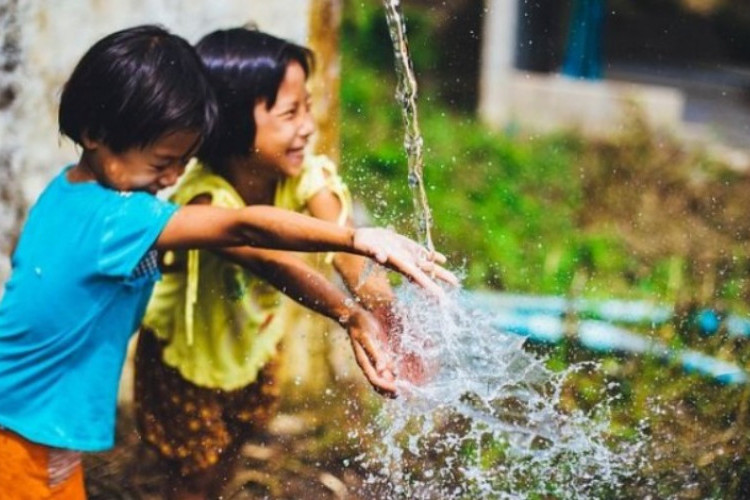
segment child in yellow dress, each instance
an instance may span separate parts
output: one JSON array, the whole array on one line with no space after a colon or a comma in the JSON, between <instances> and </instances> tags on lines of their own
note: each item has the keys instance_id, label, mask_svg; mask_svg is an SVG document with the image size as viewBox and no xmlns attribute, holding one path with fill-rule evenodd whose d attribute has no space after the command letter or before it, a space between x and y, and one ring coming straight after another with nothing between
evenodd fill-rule
<instances>
[{"instance_id":1,"label":"child in yellow dress","mask_svg":"<svg viewBox=\"0 0 750 500\"><path fill-rule=\"evenodd\" d=\"M378 272L363 273L365 258L332 253L330 257L356 301L292 254L244 247L168 253L164 257L165 278L157 285L146 315L136 353L136 413L142 438L156 450L170 472L166 495L174 499L218 497L236 462L239 449L252 432L263 426L273 412L279 391L275 359L285 329L279 321L279 290L308 307L339 322L348 331L358 358L364 354L355 340L361 331L377 332L382 341L386 336L370 309L383 316L393 296L385 276ZM198 151L198 162L189 168L171 199L179 204L204 204L236 208L252 205L272 205L331 221L345 227L350 225L351 203L349 192L329 158L307 154L306 147L314 128L306 82L311 69L313 54L306 48L255 30L241 28L212 32L196 45L220 104L219 132Z\"/></svg>"}]
</instances>

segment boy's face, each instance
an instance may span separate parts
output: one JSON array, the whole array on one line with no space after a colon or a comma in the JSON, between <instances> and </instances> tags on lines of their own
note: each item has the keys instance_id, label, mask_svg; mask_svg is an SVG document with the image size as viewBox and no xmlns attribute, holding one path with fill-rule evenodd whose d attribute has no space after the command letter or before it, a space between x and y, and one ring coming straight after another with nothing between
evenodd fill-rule
<instances>
[{"instance_id":1,"label":"boy's face","mask_svg":"<svg viewBox=\"0 0 750 500\"><path fill-rule=\"evenodd\" d=\"M278 91L276 101L271 109L267 109L265 101L257 102L254 109L256 128L253 160L258 161L265 167L272 168L280 175L286 177L294 177L300 173L306 145L315 128L314 122L310 110L310 97L306 87L306 75L302 66L293 60L288 66Z\"/></svg>"},{"instance_id":2,"label":"boy's face","mask_svg":"<svg viewBox=\"0 0 750 500\"><path fill-rule=\"evenodd\" d=\"M120 153L114 153L104 144L98 141L84 140L86 151L82 163L87 168L91 170L97 181L113 189L121 191L146 191L153 194L164 188L174 185L184 170L186 165L197 148L200 138L198 132L180 131L165 135L144 149L132 148Z\"/></svg>"}]
</instances>

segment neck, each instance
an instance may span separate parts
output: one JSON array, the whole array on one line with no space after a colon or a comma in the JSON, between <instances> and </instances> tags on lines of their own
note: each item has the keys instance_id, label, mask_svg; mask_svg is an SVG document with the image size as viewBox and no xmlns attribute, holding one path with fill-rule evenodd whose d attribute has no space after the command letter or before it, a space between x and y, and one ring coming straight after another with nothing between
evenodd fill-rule
<instances>
[{"instance_id":1,"label":"neck","mask_svg":"<svg viewBox=\"0 0 750 500\"><path fill-rule=\"evenodd\" d=\"M99 181L99 177L97 174L96 170L91 163L91 159L85 150L76 165L68 171L67 177L70 182L78 182Z\"/></svg>"},{"instance_id":2,"label":"neck","mask_svg":"<svg viewBox=\"0 0 750 500\"><path fill-rule=\"evenodd\" d=\"M278 176L271 173L272 169L265 168L246 158L244 159L234 159L230 161L227 170L227 179L237 191L247 205L264 204L268 205L273 204L276 187L279 181Z\"/></svg>"}]
</instances>

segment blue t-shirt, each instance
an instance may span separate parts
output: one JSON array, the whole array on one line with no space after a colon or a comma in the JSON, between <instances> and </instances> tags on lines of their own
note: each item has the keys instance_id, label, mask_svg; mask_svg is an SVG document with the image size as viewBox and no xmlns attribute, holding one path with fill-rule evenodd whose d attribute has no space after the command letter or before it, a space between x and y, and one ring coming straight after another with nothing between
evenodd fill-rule
<instances>
[{"instance_id":1,"label":"blue t-shirt","mask_svg":"<svg viewBox=\"0 0 750 500\"><path fill-rule=\"evenodd\" d=\"M30 211L12 259L12 272L0 304L0 425L40 444L82 451L99 451L113 446L117 390L129 338L138 327L154 284L159 276L153 244L178 206L144 192L120 192L106 188L95 182L70 183L67 179L68 166L46 188Z\"/></svg>"}]
</instances>

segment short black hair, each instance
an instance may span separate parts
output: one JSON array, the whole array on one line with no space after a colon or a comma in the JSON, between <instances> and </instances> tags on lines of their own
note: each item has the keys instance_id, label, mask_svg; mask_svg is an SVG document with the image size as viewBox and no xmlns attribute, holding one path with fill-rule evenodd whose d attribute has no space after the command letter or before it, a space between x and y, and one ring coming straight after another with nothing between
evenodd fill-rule
<instances>
[{"instance_id":1,"label":"short black hair","mask_svg":"<svg viewBox=\"0 0 750 500\"><path fill-rule=\"evenodd\" d=\"M186 40L157 25L142 25L112 33L95 43L79 61L62 91L58 118L60 132L82 146L84 137L103 142L116 154L132 148L144 148L169 133L184 130L195 130L204 138L211 134L216 124L218 112L215 97L204 68L193 47Z\"/></svg>"},{"instance_id":2,"label":"short black hair","mask_svg":"<svg viewBox=\"0 0 750 500\"><path fill-rule=\"evenodd\" d=\"M310 49L257 30L242 27L215 31L203 37L196 45L196 49L205 66L219 104L219 124L214 135L205 142L198 153L198 157L220 173L228 159L248 155L255 140L256 130L253 109L258 102L264 102L269 110L274 104L289 62L295 61L301 65L307 77L314 67L314 55Z\"/></svg>"}]
</instances>

